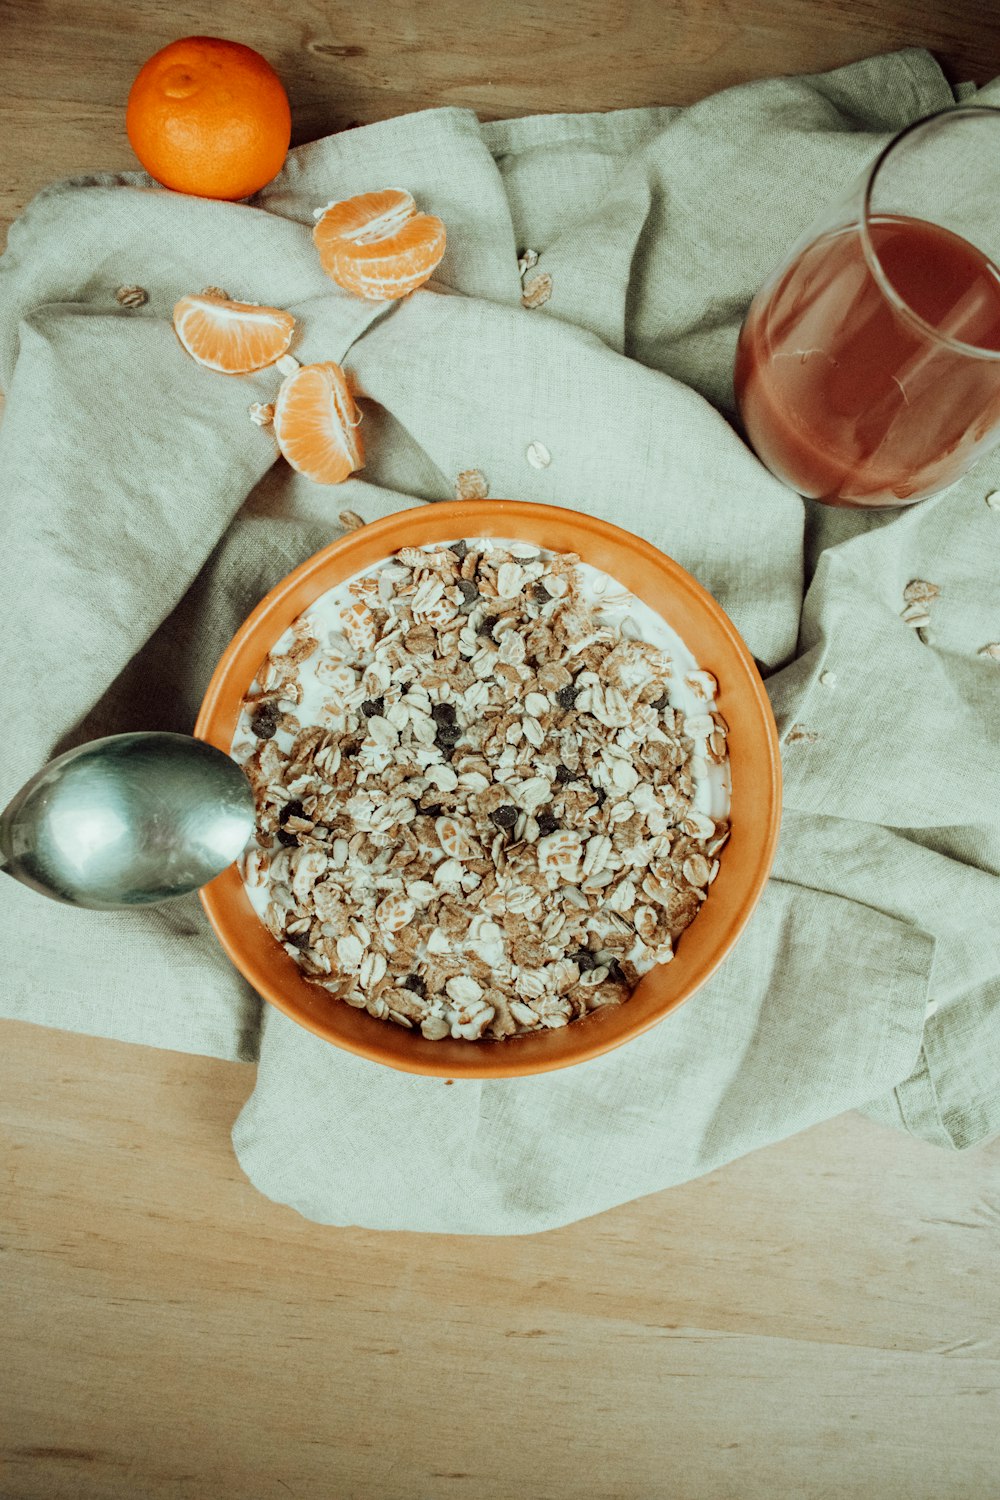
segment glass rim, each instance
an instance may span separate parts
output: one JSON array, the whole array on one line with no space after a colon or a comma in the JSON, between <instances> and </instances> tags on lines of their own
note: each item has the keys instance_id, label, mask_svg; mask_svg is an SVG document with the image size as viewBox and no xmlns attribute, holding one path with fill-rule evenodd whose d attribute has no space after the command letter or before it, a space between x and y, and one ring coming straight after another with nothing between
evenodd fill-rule
<instances>
[{"instance_id":1,"label":"glass rim","mask_svg":"<svg viewBox=\"0 0 1000 1500\"><path fill-rule=\"evenodd\" d=\"M982 118L992 115L1000 119L1000 108L987 105L957 105L933 113L913 122L895 135L879 153L865 175L859 217L859 229L863 253L870 272L884 297L894 309L916 325L922 333L938 344L972 358L995 361L1000 360L1000 351L961 341L944 334L920 316L892 284L883 268L870 234L871 200L878 173L889 157L904 140L930 125L955 118ZM1000 270L990 256L985 257L997 272L1000 287Z\"/></svg>"}]
</instances>

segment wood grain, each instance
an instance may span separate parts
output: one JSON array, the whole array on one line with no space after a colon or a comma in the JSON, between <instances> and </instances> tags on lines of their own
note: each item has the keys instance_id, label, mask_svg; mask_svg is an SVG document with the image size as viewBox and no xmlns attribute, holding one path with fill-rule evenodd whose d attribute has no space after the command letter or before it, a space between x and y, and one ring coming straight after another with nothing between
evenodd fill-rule
<instances>
[{"instance_id":1,"label":"wood grain","mask_svg":"<svg viewBox=\"0 0 1000 1500\"><path fill-rule=\"evenodd\" d=\"M350 126L437 105L472 108L484 118L692 102L718 89L753 78L826 69L901 46L925 46L935 54L951 80L984 83L1000 73L1000 10L974 0L694 0L528 0L511 7L480 0L374 0L362 6L339 0L285 0L265 6L246 6L242 0L195 0L181 10L160 0L129 4L79 0L0 0L0 72L5 168L0 186L0 224L5 225L47 181L59 176L136 168L124 131L124 104L132 79L147 56L177 36L197 31L236 38L262 51L277 68L291 97L295 143Z\"/></svg>"},{"instance_id":2,"label":"wood grain","mask_svg":"<svg viewBox=\"0 0 1000 1500\"><path fill-rule=\"evenodd\" d=\"M0 1495L9 1500L259 1497L566 1497L772 1500L776 1496L980 1500L995 1493L995 1436L1000 1415L1000 1145L955 1157L848 1115L697 1181L555 1232L508 1240L322 1228L261 1197L239 1172L227 1132L253 1082L253 1068L5 1023L0 1060L3 1388Z\"/></svg>"},{"instance_id":3,"label":"wood grain","mask_svg":"<svg viewBox=\"0 0 1000 1500\"><path fill-rule=\"evenodd\" d=\"M697 1181L548 1235L504 1240L323 1229L262 1198L240 1174L227 1133L254 1081L251 1068L6 1023L0 1026L0 1498L14 1500L214 1500L230 1496L400 1500L526 1496L530 1499L865 1500L980 1500L999 1493L994 1453L1000 1416L1000 1145L955 1157L848 1115ZM4 148L0 226L54 177L136 166L123 131L124 98L141 61L179 33L235 36L266 53L292 96L296 141L418 108L455 104L487 117L686 102L752 77L826 68L905 44L929 46L953 81L1000 75L1000 15L977 0L635 0L526 0L510 8L479 0L244 3L0 0L0 94Z\"/></svg>"}]
</instances>

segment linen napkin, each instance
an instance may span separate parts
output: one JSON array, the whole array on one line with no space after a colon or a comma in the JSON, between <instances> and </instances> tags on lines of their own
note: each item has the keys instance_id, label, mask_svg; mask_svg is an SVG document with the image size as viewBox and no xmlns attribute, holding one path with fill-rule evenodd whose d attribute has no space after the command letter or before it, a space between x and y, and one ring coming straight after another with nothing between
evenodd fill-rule
<instances>
[{"instance_id":1,"label":"linen napkin","mask_svg":"<svg viewBox=\"0 0 1000 1500\"><path fill-rule=\"evenodd\" d=\"M989 457L945 495L890 516L835 512L803 501L767 474L733 429L731 374L737 329L752 294L825 204L863 171L894 131L956 98L929 54L907 50L828 73L732 88L697 105L480 123L468 110L437 109L343 133L293 151L280 177L254 199L236 206L174 195L139 173L78 178L44 191L14 227L0 269L0 382L8 397L0 438L0 637L5 643L7 728L0 805L53 753L100 734L157 727L189 732L215 661L247 612L290 569L338 534L345 508L367 520L452 496L458 473L479 468L494 495L572 506L622 523L671 554L717 596L762 665L783 738L785 817L774 875L740 943L706 987L653 1031L603 1058L547 1077L453 1083L406 1076L339 1052L261 1003L221 953L195 898L127 915L73 911L3 883L1 1014L142 1043L259 1062L256 1087L232 1132L237 1156L257 1188L319 1222L468 1233L517 1234L562 1224L692 1177L853 1106L949 1148L971 1146L1000 1130L1000 664L979 650L1000 637L1000 512L984 502L1000 481L1000 457ZM179 295L209 285L293 311L303 332L301 360L338 360L364 394L367 467L340 488L320 488L293 474L248 415L249 403L274 399L276 373L226 378L193 365L174 338L169 315ZM448 250L431 286L388 308L354 301L322 276L311 242L312 210L335 198L400 185L448 225ZM939 586L929 644L900 619L904 586L917 577ZM517 257L531 248L552 284L548 302L525 308ZM123 307L115 291L140 285L149 300ZM526 456L535 441L552 455L540 470Z\"/></svg>"}]
</instances>

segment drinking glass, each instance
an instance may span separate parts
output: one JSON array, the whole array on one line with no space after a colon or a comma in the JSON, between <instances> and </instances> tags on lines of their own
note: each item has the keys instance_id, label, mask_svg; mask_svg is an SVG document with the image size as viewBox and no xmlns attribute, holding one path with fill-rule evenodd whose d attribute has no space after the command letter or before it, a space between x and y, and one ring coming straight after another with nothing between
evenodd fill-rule
<instances>
[{"instance_id":1,"label":"drinking glass","mask_svg":"<svg viewBox=\"0 0 1000 1500\"><path fill-rule=\"evenodd\" d=\"M1000 439L1000 109L971 106L949 109L914 123L894 138L852 188L815 223L755 296L740 332L734 377L738 409L748 440L766 467L799 493L834 506L894 507L907 505L947 488Z\"/></svg>"}]
</instances>

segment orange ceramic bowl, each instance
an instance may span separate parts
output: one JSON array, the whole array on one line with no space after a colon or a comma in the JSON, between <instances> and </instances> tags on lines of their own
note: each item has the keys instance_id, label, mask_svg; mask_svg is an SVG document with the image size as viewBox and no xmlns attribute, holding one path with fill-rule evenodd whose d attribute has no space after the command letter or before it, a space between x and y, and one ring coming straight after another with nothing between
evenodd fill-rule
<instances>
[{"instance_id":1,"label":"orange ceramic bowl","mask_svg":"<svg viewBox=\"0 0 1000 1500\"><path fill-rule=\"evenodd\" d=\"M777 732L767 696L747 647L719 605L684 569L650 544L613 525L567 509L514 501L475 500L421 505L351 532L302 564L267 595L247 619L223 655L211 679L194 734L228 753L244 696L264 657L294 619L327 590L401 548L485 535L528 541L554 551L572 552L611 575L666 619L720 685L716 705L728 724L732 790L730 839L722 852L720 871L698 916L680 938L674 960L647 973L625 1004L601 1009L565 1027L500 1041L430 1040L354 1009L310 984L255 914L234 864L201 891L203 905L219 939L234 964L263 997L301 1025L346 1051L403 1071L445 1078L496 1078L524 1076L567 1067L616 1048L663 1020L707 980L736 942L759 898L773 862L780 822L780 761Z\"/></svg>"}]
</instances>

